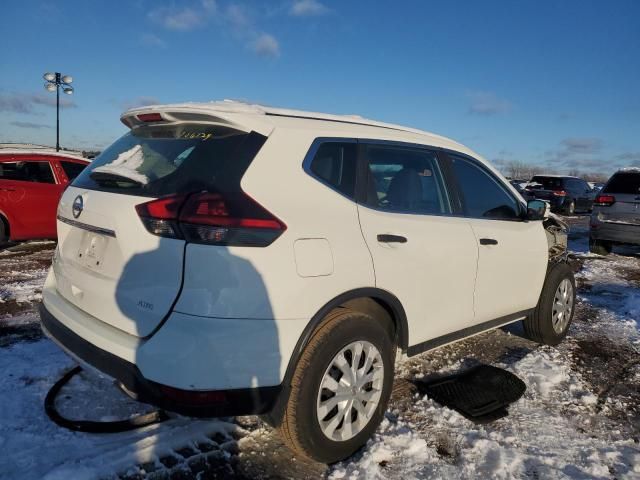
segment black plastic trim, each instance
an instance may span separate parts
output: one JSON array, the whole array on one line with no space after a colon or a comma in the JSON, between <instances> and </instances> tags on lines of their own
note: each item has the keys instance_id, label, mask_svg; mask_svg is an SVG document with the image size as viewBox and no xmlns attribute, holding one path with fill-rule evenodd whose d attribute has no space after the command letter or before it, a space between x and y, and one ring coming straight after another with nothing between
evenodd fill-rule
<instances>
[{"instance_id":1,"label":"black plastic trim","mask_svg":"<svg viewBox=\"0 0 640 480\"><path fill-rule=\"evenodd\" d=\"M140 371L137 366L95 346L75 333L59 321L41 303L40 308L40 316L43 330L63 348L88 364L109 376L119 381L136 400L154 405L169 411L195 417L211 417L262 414L269 412L273 407L282 389L281 385L265 387L222 390L217 391L224 394L224 401L215 404L198 406L179 404L167 398L160 390L162 386L145 378Z\"/></svg>"},{"instance_id":2,"label":"black plastic trim","mask_svg":"<svg viewBox=\"0 0 640 480\"><path fill-rule=\"evenodd\" d=\"M414 133L399 127L395 127L386 125L377 125L369 123L365 123L361 121L353 121L336 119L326 118L322 118L310 116L306 116L291 114L284 114L280 113L266 112L265 115L268 116L294 118L308 120L320 121L355 125L372 127L410 133Z\"/></svg>"},{"instance_id":3,"label":"black plastic trim","mask_svg":"<svg viewBox=\"0 0 640 480\"><path fill-rule=\"evenodd\" d=\"M520 320L526 317L534 310L530 309L495 319L454 332L414 345L408 347L407 352L407 356L413 356L426 351L437 348L443 345L489 330Z\"/></svg>"},{"instance_id":4,"label":"black plastic trim","mask_svg":"<svg viewBox=\"0 0 640 480\"><path fill-rule=\"evenodd\" d=\"M95 233L100 234L111 237L116 238L116 233L112 230L100 227L89 225L75 220L69 219L60 215L57 215L57 219L61 222L80 229Z\"/></svg>"},{"instance_id":5,"label":"black plastic trim","mask_svg":"<svg viewBox=\"0 0 640 480\"><path fill-rule=\"evenodd\" d=\"M304 349L308 343L313 333L325 317L333 310L348 301L360 298L372 298L382 301L392 309L393 320L395 320L398 331L398 346L403 350L407 350L408 340L408 326L406 314L400 301L392 294L384 290L370 287L365 287L348 291L336 297L323 306L311 319L303 331L290 358L284 380L283 384L288 385L290 382L299 359Z\"/></svg>"}]
</instances>

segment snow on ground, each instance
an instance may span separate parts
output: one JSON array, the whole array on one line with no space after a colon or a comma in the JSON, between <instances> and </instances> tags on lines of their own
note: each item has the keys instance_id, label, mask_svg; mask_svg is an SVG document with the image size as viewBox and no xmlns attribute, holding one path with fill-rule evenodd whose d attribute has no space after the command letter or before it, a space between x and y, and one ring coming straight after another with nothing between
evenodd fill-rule
<instances>
[{"instance_id":1,"label":"snow on ground","mask_svg":"<svg viewBox=\"0 0 640 480\"><path fill-rule=\"evenodd\" d=\"M392 400L381 427L363 450L344 462L328 467L299 459L283 447L277 436L256 417L203 421L176 417L163 424L124 434L96 435L66 431L49 422L41 405L50 386L72 363L53 343L37 334L35 307L52 245L27 245L0 252L1 294L6 308L0 312L0 478L53 479L82 478L274 478L386 479L437 478L532 478L640 478L640 335L638 324L640 309L640 255L630 250L605 257L588 254L585 218L571 218L574 229L569 243L577 258L578 304L570 335L558 348L542 347L525 339L519 325L501 329L399 362ZM479 363L495 365L516 374L528 385L524 397L510 407L508 416L479 425L421 395L418 384L431 376L457 371ZM107 380L84 372L65 389L58 405L67 416L96 419L121 418L149 409L130 400Z\"/></svg>"},{"instance_id":2,"label":"snow on ground","mask_svg":"<svg viewBox=\"0 0 640 480\"><path fill-rule=\"evenodd\" d=\"M195 421L185 418L177 418L130 433L101 435L72 432L58 427L49 420L43 409L44 398L54 379L58 378L74 363L50 341L42 339L32 343L19 342L3 349L0 355L0 372L11 372L0 385L0 395L3 407L0 411L0 449L5 457L0 468L2 478L12 479L27 478L52 480L91 479L126 470L139 463L156 462L158 458L172 454L173 450L197 442L211 442L210 437L220 434L226 436L236 428L233 424L219 421ZM67 395L74 395L59 404L60 410L68 417L81 418L82 412L90 412L96 420L126 418L130 415L148 409L127 399L108 381L86 375L61 394L62 400Z\"/></svg>"},{"instance_id":3,"label":"snow on ground","mask_svg":"<svg viewBox=\"0 0 640 480\"><path fill-rule=\"evenodd\" d=\"M8 248L0 252L0 275L2 279L0 286L0 314L21 310L20 306L41 299L41 288L51 260L51 249L55 247L55 242L32 242L24 245Z\"/></svg>"}]
</instances>

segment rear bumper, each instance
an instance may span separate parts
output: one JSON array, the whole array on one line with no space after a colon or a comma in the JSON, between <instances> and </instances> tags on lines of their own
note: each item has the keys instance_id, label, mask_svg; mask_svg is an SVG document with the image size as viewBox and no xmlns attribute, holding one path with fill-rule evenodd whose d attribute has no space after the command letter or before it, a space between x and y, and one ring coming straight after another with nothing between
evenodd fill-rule
<instances>
[{"instance_id":1,"label":"rear bumper","mask_svg":"<svg viewBox=\"0 0 640 480\"><path fill-rule=\"evenodd\" d=\"M592 239L624 244L640 245L640 225L635 225L618 223L598 222L591 225L590 231L590 235Z\"/></svg>"},{"instance_id":2,"label":"rear bumper","mask_svg":"<svg viewBox=\"0 0 640 480\"><path fill-rule=\"evenodd\" d=\"M145 378L136 365L97 347L75 333L52 315L43 303L40 308L40 314L43 332L73 357L85 363L120 382L132 397L140 401L152 404L164 409L185 415L200 417L209 417L260 414L270 411L275 403L281 391L281 385L274 386L223 390L215 390L215 399L205 404L195 404L178 401L167 396L166 391L167 387ZM195 392L170 388L172 395L181 398ZM212 392L197 391L203 396Z\"/></svg>"}]
</instances>

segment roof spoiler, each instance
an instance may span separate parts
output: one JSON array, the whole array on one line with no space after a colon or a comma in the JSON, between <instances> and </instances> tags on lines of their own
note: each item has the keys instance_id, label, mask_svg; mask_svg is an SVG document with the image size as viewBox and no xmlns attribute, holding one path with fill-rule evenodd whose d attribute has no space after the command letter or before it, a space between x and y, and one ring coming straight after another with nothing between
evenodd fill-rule
<instances>
[{"instance_id":1,"label":"roof spoiler","mask_svg":"<svg viewBox=\"0 0 640 480\"><path fill-rule=\"evenodd\" d=\"M132 129L145 125L176 125L193 123L224 127L235 130L248 133L252 131L268 136L274 128L267 123L246 115L240 115L234 112L215 111L202 109L195 107L150 106L132 109L123 113L120 119L123 124Z\"/></svg>"}]
</instances>

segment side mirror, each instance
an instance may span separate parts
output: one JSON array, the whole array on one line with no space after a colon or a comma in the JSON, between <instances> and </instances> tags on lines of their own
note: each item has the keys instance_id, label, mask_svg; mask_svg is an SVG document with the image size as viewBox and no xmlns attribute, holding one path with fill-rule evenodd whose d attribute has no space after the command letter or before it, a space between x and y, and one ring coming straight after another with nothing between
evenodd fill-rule
<instances>
[{"instance_id":1,"label":"side mirror","mask_svg":"<svg viewBox=\"0 0 640 480\"><path fill-rule=\"evenodd\" d=\"M527 214L526 216L527 220L532 220L534 221L539 220L543 220L549 216L550 208L549 203L541 200L530 200L527 204Z\"/></svg>"}]
</instances>

